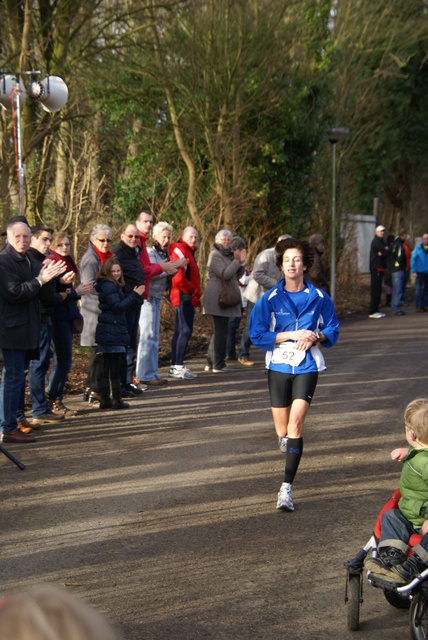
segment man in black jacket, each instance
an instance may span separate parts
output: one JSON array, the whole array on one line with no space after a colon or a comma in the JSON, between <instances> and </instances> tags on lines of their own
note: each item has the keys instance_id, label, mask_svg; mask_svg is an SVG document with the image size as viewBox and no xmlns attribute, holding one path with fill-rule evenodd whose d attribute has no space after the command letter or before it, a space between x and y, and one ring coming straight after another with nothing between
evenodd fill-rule
<instances>
[{"instance_id":1,"label":"man in black jacket","mask_svg":"<svg viewBox=\"0 0 428 640\"><path fill-rule=\"evenodd\" d=\"M121 230L120 237L120 242L113 252L120 263L125 281L125 286L123 290L126 296L132 292L135 287L145 284L145 276L144 269L138 257L138 250L139 232L136 226L132 224L124 224ZM126 354L126 366L124 366L122 376L122 397L131 397L142 393L142 389L133 383L133 377L137 347L137 337L141 304L140 302L127 310L125 314L130 342Z\"/></svg>"},{"instance_id":2,"label":"man in black jacket","mask_svg":"<svg viewBox=\"0 0 428 640\"><path fill-rule=\"evenodd\" d=\"M0 255L0 344L3 354L4 363L0 391L0 437L3 442L33 442L36 438L30 433L23 433L18 427L18 419L23 416L25 392L25 371L31 358L38 353L40 334L40 316L39 295L43 286L64 271L64 262L53 263L41 267L27 252L30 245L31 231L26 223L13 221L7 228L7 245Z\"/></svg>"},{"instance_id":3,"label":"man in black jacket","mask_svg":"<svg viewBox=\"0 0 428 640\"><path fill-rule=\"evenodd\" d=\"M385 271L387 258L389 252L388 247L384 239L385 229L384 225L378 225L375 230L375 236L371 244L370 253L371 290L370 309L369 318L380 318L385 317L385 314L379 311L380 302L382 290L382 283Z\"/></svg>"},{"instance_id":4,"label":"man in black jacket","mask_svg":"<svg viewBox=\"0 0 428 640\"><path fill-rule=\"evenodd\" d=\"M49 407L45 392L46 378L51 359L52 323L51 318L54 306L61 303L66 298L66 292L56 292L56 280L53 279L43 287L39 295L41 318L41 326L39 348L39 357L30 361L29 370L29 389L32 406L33 428L45 423L56 423L64 420L64 415L54 413ZM27 255L33 258L41 270L44 263L51 244L53 230L46 227L37 226L31 228L31 242Z\"/></svg>"}]
</instances>

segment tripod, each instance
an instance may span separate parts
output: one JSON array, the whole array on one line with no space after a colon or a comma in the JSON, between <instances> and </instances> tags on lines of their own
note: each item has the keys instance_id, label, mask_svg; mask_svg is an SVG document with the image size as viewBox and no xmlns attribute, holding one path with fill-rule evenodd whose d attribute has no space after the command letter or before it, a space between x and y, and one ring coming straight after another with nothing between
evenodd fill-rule
<instances>
[{"instance_id":1,"label":"tripod","mask_svg":"<svg viewBox=\"0 0 428 640\"><path fill-rule=\"evenodd\" d=\"M7 457L15 464L19 467L20 471L25 469L25 465L17 459L2 446L0 444L0 452L4 454Z\"/></svg>"}]
</instances>

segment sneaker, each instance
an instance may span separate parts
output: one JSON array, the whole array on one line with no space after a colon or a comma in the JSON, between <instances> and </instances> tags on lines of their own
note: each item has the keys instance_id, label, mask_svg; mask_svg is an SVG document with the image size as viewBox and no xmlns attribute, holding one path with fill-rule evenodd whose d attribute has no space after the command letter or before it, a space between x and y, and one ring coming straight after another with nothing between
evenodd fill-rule
<instances>
[{"instance_id":1,"label":"sneaker","mask_svg":"<svg viewBox=\"0 0 428 640\"><path fill-rule=\"evenodd\" d=\"M368 571L370 571L377 575L389 575L393 566L401 564L405 561L406 555L400 550L394 547L383 547L379 552L379 556L370 558L364 563L364 568Z\"/></svg>"},{"instance_id":2,"label":"sneaker","mask_svg":"<svg viewBox=\"0 0 428 640\"><path fill-rule=\"evenodd\" d=\"M143 382L139 382L138 385L143 391L148 389L147 388L150 386L161 386L166 384L169 382L164 378L158 378L160 379L156 379L148 380Z\"/></svg>"},{"instance_id":3,"label":"sneaker","mask_svg":"<svg viewBox=\"0 0 428 640\"><path fill-rule=\"evenodd\" d=\"M278 440L279 447L281 451L281 452L285 454L287 451L288 440L288 436L284 436L286 437L279 437Z\"/></svg>"},{"instance_id":4,"label":"sneaker","mask_svg":"<svg viewBox=\"0 0 428 640\"><path fill-rule=\"evenodd\" d=\"M393 567L391 571L396 575L396 581L402 583L406 584L410 582L423 571L428 568L426 564L414 553L410 555L406 561Z\"/></svg>"},{"instance_id":5,"label":"sneaker","mask_svg":"<svg viewBox=\"0 0 428 640\"><path fill-rule=\"evenodd\" d=\"M173 378L178 379L193 379L197 377L197 375L193 373L182 365L176 365L173 367L171 367L168 375Z\"/></svg>"},{"instance_id":6,"label":"sneaker","mask_svg":"<svg viewBox=\"0 0 428 640\"><path fill-rule=\"evenodd\" d=\"M280 490L278 494L277 507L275 508L285 511L290 511L290 512L294 511L294 505L292 499L292 495L291 491L292 487L291 484L284 482L281 486Z\"/></svg>"},{"instance_id":7,"label":"sneaker","mask_svg":"<svg viewBox=\"0 0 428 640\"><path fill-rule=\"evenodd\" d=\"M385 315L385 314L378 312L371 314L367 317L374 319L379 319L386 316Z\"/></svg>"},{"instance_id":8,"label":"sneaker","mask_svg":"<svg viewBox=\"0 0 428 640\"><path fill-rule=\"evenodd\" d=\"M39 425L47 423L56 423L60 422L64 420L64 414L57 414L52 412L48 412L40 416L33 417L32 422L33 425Z\"/></svg>"},{"instance_id":9,"label":"sneaker","mask_svg":"<svg viewBox=\"0 0 428 640\"><path fill-rule=\"evenodd\" d=\"M212 366L210 365L205 365L204 370L206 372L212 372Z\"/></svg>"},{"instance_id":10,"label":"sneaker","mask_svg":"<svg viewBox=\"0 0 428 640\"><path fill-rule=\"evenodd\" d=\"M148 387L147 384L152 384L152 381L148 382L149 383L145 382L138 381L134 376L133 379L133 384L134 386L142 391L146 391Z\"/></svg>"},{"instance_id":11,"label":"sneaker","mask_svg":"<svg viewBox=\"0 0 428 640\"><path fill-rule=\"evenodd\" d=\"M253 366L255 363L248 358L244 357L240 357L239 359L238 357L238 361L241 365L248 366Z\"/></svg>"},{"instance_id":12,"label":"sneaker","mask_svg":"<svg viewBox=\"0 0 428 640\"><path fill-rule=\"evenodd\" d=\"M133 396L140 395L143 393L143 390L138 386L134 383L130 383L125 386L126 390L131 392L135 395Z\"/></svg>"},{"instance_id":13,"label":"sneaker","mask_svg":"<svg viewBox=\"0 0 428 640\"><path fill-rule=\"evenodd\" d=\"M214 373L221 373L233 371L233 369L225 365L223 367L219 368L214 368L213 366L212 371Z\"/></svg>"}]
</instances>

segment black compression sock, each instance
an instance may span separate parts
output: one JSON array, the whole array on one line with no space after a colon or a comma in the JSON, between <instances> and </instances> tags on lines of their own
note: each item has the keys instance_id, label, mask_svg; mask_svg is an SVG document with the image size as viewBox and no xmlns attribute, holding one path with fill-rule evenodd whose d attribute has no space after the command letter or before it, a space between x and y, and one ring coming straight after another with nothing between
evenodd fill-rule
<instances>
[{"instance_id":1,"label":"black compression sock","mask_svg":"<svg viewBox=\"0 0 428 640\"><path fill-rule=\"evenodd\" d=\"M291 484L293 481L298 469L303 450L303 438L290 438L289 436L287 445L286 460L285 469L284 482Z\"/></svg>"}]
</instances>

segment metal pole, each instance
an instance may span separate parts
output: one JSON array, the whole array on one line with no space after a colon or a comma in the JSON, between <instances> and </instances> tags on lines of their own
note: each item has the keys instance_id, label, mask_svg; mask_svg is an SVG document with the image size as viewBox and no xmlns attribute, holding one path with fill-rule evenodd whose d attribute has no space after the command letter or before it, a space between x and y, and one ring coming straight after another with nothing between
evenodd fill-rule
<instances>
[{"instance_id":1,"label":"metal pole","mask_svg":"<svg viewBox=\"0 0 428 640\"><path fill-rule=\"evenodd\" d=\"M333 157L332 180L332 204L331 227L331 276L330 281L331 297L334 303L335 300L336 268L336 141L332 143L333 150Z\"/></svg>"},{"instance_id":2,"label":"metal pole","mask_svg":"<svg viewBox=\"0 0 428 640\"><path fill-rule=\"evenodd\" d=\"M17 89L14 93L14 97L16 105L16 119L17 141L17 156L18 166L19 188L19 211L21 216L24 216L24 173L25 173L22 161L22 152L21 129L21 120L20 97L20 87L19 76L17 73L16 80L16 85Z\"/></svg>"}]
</instances>

